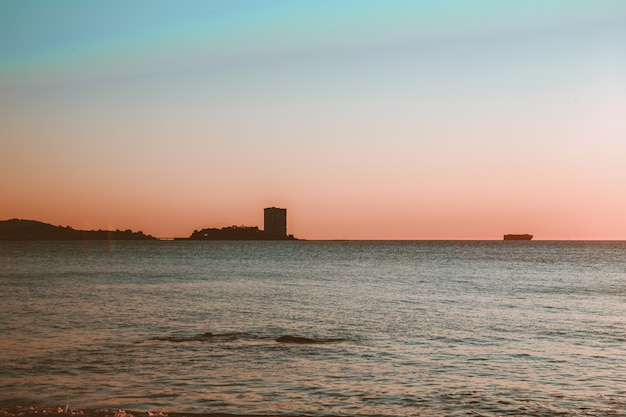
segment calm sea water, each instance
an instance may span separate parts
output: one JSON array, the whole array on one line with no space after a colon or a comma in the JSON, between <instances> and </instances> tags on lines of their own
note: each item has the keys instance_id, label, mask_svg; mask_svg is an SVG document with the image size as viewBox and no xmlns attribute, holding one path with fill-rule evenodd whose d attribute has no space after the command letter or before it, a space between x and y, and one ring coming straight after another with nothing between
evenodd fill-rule
<instances>
[{"instance_id":1,"label":"calm sea water","mask_svg":"<svg viewBox=\"0 0 626 417\"><path fill-rule=\"evenodd\" d=\"M57 406L89 414L98 409L191 414L226 413L243 414L431 416L450 415L531 415L535 416L588 415L626 415L626 242L211 242L163 241L155 242L0 242L0 411L6 415L33 405L35 411ZM282 335L305 336L320 343L286 344L275 340Z\"/></svg>"}]
</instances>

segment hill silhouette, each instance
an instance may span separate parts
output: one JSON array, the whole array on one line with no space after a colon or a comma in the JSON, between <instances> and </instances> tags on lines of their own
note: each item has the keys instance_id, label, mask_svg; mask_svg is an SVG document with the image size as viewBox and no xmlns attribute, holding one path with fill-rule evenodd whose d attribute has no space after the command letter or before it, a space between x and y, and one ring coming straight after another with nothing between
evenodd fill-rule
<instances>
[{"instance_id":1,"label":"hill silhouette","mask_svg":"<svg viewBox=\"0 0 626 417\"><path fill-rule=\"evenodd\" d=\"M142 231L135 232L128 230L117 230L113 231L103 230L78 230L74 229L69 226L63 227L32 220L12 219L10 220L0 221L0 240L22 241L41 240L156 240L154 236L146 235Z\"/></svg>"}]
</instances>

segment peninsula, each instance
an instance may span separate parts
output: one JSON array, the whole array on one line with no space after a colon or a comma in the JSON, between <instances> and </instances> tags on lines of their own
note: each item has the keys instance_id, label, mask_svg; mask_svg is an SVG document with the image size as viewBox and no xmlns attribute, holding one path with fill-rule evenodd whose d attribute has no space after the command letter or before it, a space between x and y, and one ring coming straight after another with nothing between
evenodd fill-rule
<instances>
[{"instance_id":1,"label":"peninsula","mask_svg":"<svg viewBox=\"0 0 626 417\"><path fill-rule=\"evenodd\" d=\"M265 230L261 230L256 226L232 226L220 228L206 228L194 231L189 238L175 239L178 240L298 240L292 235L287 235L286 209L282 208L271 207L264 209L264 226Z\"/></svg>"},{"instance_id":2,"label":"peninsula","mask_svg":"<svg viewBox=\"0 0 626 417\"><path fill-rule=\"evenodd\" d=\"M135 232L128 230L123 231L119 230L112 231L104 230L78 230L74 229L69 226L63 227L32 220L12 219L10 220L0 221L0 241L23 241L52 240L56 241L69 240L157 240L154 236L146 235L142 231Z\"/></svg>"}]
</instances>

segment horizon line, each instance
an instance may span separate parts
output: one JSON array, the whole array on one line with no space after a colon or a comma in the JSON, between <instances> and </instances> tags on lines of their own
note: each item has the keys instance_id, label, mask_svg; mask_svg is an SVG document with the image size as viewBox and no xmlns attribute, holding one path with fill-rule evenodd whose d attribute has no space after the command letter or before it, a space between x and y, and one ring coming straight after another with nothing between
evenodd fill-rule
<instances>
[{"instance_id":1,"label":"horizon line","mask_svg":"<svg viewBox=\"0 0 626 417\"><path fill-rule=\"evenodd\" d=\"M345 238L311 239L296 237L293 235L296 241L323 241L330 242L335 241L339 242L344 241L379 241L381 242L386 241L391 242L395 241L399 242L403 241L407 242L428 241L455 241L459 242L466 241L472 241L476 242L481 241L504 241L504 238L488 238L484 239L458 238L443 239L431 238L411 238L405 239L363 238L359 239ZM586 242L625 242L626 238L610 239L578 239L574 238L560 239L536 239L533 234L533 238L523 242L541 241L546 242L565 242L569 241ZM130 229L126 229L135 232L140 232L154 238L159 241L166 241L197 240L195 239L190 239L189 236L157 236L141 231L137 231ZM0 221L18 220L27 221L32 221L47 224L54 226L52 223L46 223L40 220L28 219L15 217ZM216 239L215 241L244 241L235 239ZM68 225L64 226L58 225L57 227L73 227ZM214 241L212 239L201 240L203 241ZM74 230L88 231L90 230L76 229ZM500 236L503 236L510 233L504 233ZM113 230L107 230L99 229L105 231L115 231ZM509 242L516 242L516 240L512 240Z\"/></svg>"}]
</instances>

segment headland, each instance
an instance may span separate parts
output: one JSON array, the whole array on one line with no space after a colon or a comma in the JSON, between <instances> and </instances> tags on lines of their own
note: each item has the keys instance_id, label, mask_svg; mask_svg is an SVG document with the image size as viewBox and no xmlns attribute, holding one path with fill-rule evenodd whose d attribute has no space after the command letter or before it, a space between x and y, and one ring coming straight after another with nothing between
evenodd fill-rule
<instances>
[{"instance_id":1,"label":"headland","mask_svg":"<svg viewBox=\"0 0 626 417\"><path fill-rule=\"evenodd\" d=\"M154 236L147 235L140 231L134 232L131 230L78 230L68 226L57 226L33 220L12 219L10 220L0 221L0 240L11 241L63 240L157 240Z\"/></svg>"}]
</instances>

